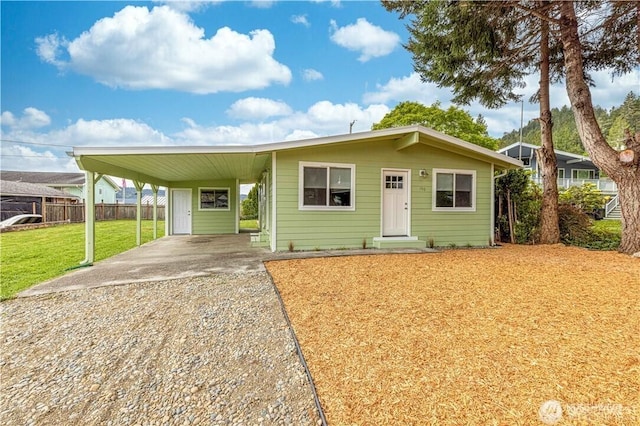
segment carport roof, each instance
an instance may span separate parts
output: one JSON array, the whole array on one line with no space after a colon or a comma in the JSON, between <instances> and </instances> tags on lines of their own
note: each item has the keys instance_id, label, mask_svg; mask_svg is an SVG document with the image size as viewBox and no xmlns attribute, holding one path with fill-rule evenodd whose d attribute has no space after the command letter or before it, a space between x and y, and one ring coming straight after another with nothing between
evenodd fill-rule
<instances>
[{"instance_id":1,"label":"carport roof","mask_svg":"<svg viewBox=\"0 0 640 426\"><path fill-rule=\"evenodd\" d=\"M396 149L400 150L417 143L422 143L476 158L495 164L501 168L514 168L523 166L520 161L464 141L421 126L408 126L381 130L302 140L254 145L230 146L185 146L141 147L74 147L73 154L81 169L95 172L168 187L179 181L237 179L242 183L252 183L258 181L261 175L270 165L272 153L287 150L338 143L349 143L390 139L395 141Z\"/></svg>"}]
</instances>

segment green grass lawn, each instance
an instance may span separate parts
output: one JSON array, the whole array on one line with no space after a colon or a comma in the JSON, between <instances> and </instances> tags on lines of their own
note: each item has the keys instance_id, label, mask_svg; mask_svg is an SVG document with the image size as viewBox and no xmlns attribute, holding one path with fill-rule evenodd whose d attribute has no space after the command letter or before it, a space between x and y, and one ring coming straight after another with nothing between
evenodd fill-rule
<instances>
[{"instance_id":1,"label":"green grass lawn","mask_svg":"<svg viewBox=\"0 0 640 426\"><path fill-rule=\"evenodd\" d=\"M8 298L33 285L64 274L67 269L78 265L84 258L85 224L69 224L46 228L4 233L0 234L0 300ZM130 249L136 246L136 220L119 220L96 222L95 260L99 261ZM153 240L153 222L145 219L142 223L142 243ZM164 236L164 221L158 221L157 238Z\"/></svg>"},{"instance_id":2,"label":"green grass lawn","mask_svg":"<svg viewBox=\"0 0 640 426\"><path fill-rule=\"evenodd\" d=\"M257 229L258 227L257 220L253 219L255 220L240 220L239 227L241 229Z\"/></svg>"},{"instance_id":3,"label":"green grass lawn","mask_svg":"<svg viewBox=\"0 0 640 426\"><path fill-rule=\"evenodd\" d=\"M600 220L593 222L593 229L595 230L611 232L621 234L621 220Z\"/></svg>"}]
</instances>

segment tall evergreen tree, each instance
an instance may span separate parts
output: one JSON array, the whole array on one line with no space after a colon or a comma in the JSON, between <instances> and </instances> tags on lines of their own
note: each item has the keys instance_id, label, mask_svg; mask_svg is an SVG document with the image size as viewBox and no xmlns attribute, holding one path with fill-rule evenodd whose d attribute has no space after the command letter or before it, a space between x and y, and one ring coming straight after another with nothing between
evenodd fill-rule
<instances>
[{"instance_id":1,"label":"tall evergreen tree","mask_svg":"<svg viewBox=\"0 0 640 426\"><path fill-rule=\"evenodd\" d=\"M613 67L615 72L622 73L629 71L640 65L640 24L640 3L613 1L578 4L583 14L590 13L600 17L599 25L594 28L585 29L580 23L589 21L583 17L578 21L576 14L576 5L572 2L559 2L559 16L555 22L558 27L563 48L567 91L574 113L579 134L584 145L595 164L617 183L622 217L622 237L619 251L626 253L640 252L640 132L632 134L628 128L624 143L627 149L617 152L608 144L598 123L593 106L590 89L585 74L587 67L596 65Z\"/></svg>"}]
</instances>

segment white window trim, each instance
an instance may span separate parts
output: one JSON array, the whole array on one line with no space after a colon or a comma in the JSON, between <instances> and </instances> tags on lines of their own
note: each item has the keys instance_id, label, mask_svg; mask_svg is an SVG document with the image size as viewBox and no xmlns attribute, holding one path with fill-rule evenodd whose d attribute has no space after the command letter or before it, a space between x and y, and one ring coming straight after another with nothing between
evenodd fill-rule
<instances>
[{"instance_id":1,"label":"white window trim","mask_svg":"<svg viewBox=\"0 0 640 426\"><path fill-rule=\"evenodd\" d=\"M356 177L356 170L355 164L316 162L307 162L299 161L299 173L298 177L299 187L299 194L298 198L299 210L304 211L355 211ZM328 168L332 167L341 168L349 168L351 171L351 206L347 206L343 207L339 206L306 206L303 204L304 198L304 167ZM331 177L327 172L327 180ZM330 185L328 181L326 185Z\"/></svg>"},{"instance_id":2,"label":"white window trim","mask_svg":"<svg viewBox=\"0 0 640 426\"><path fill-rule=\"evenodd\" d=\"M477 174L476 170L450 169L438 169L434 168L432 171L432 211L453 212L476 212L476 198ZM437 173L456 174L463 174L472 175L472 193L471 197L472 201L472 207L436 207L437 177ZM454 189L454 198L455 196L455 187Z\"/></svg>"},{"instance_id":3,"label":"white window trim","mask_svg":"<svg viewBox=\"0 0 640 426\"><path fill-rule=\"evenodd\" d=\"M198 187L198 211L212 212L217 211L231 211L231 194L230 187ZM229 198L226 208L201 208L201 192L204 190L226 190Z\"/></svg>"},{"instance_id":4,"label":"white window trim","mask_svg":"<svg viewBox=\"0 0 640 426\"><path fill-rule=\"evenodd\" d=\"M557 168L558 174L558 178L561 179L565 179L566 177L565 168ZM560 171L562 171L562 177L560 177Z\"/></svg>"},{"instance_id":5,"label":"white window trim","mask_svg":"<svg viewBox=\"0 0 640 426\"><path fill-rule=\"evenodd\" d=\"M571 169L571 179L574 180L586 180L584 179L591 180L595 180L596 170L594 169L577 169L573 168L575 169ZM584 171L593 172L593 177L587 178L582 178L574 177L575 174L576 176L578 171Z\"/></svg>"}]
</instances>

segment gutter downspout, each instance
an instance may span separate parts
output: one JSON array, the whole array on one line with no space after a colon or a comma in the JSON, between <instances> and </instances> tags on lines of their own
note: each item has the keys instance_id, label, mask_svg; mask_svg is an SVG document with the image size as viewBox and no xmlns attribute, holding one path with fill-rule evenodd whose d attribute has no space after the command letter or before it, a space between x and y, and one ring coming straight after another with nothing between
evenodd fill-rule
<instances>
[{"instance_id":1,"label":"gutter downspout","mask_svg":"<svg viewBox=\"0 0 640 426\"><path fill-rule=\"evenodd\" d=\"M491 227L490 242L491 246L496 246L495 239L495 184L497 179L504 176L508 173L508 170L503 171L505 172L493 176L492 184L491 189ZM494 164L492 164L491 168L492 176L494 172Z\"/></svg>"}]
</instances>

